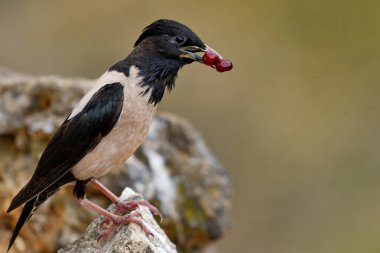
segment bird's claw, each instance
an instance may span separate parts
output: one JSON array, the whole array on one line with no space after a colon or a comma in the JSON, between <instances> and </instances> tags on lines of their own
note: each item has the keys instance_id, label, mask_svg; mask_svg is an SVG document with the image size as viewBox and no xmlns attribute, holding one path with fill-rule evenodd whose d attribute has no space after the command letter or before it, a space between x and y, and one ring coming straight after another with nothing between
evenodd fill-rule
<instances>
[{"instance_id":1,"label":"bird's claw","mask_svg":"<svg viewBox=\"0 0 380 253\"><path fill-rule=\"evenodd\" d=\"M132 223L137 225L143 230L147 237L151 236L154 237L154 236L150 229L145 225L141 219L141 215L140 213L136 211L132 211L131 213L121 216L116 216L113 218L106 218L101 225L101 230L103 229L105 224L109 225L112 221L112 223L106 230L102 232L98 240L99 241L104 238L108 238L110 234L111 234L119 227L124 224L130 224Z\"/></svg>"},{"instance_id":2,"label":"bird's claw","mask_svg":"<svg viewBox=\"0 0 380 253\"><path fill-rule=\"evenodd\" d=\"M117 214L123 213L126 211L133 211L139 206L143 206L148 208L154 216L156 216L160 217L160 224L163 220L163 217L160 211L155 207L145 200L136 200L138 201L133 201L125 202L119 201L121 202L116 203L116 208L114 213Z\"/></svg>"}]
</instances>

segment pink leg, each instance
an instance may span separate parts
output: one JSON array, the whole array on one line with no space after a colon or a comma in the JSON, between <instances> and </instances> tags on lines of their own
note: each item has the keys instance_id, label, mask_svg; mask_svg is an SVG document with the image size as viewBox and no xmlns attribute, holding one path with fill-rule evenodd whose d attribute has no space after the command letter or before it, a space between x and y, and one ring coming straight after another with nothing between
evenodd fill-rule
<instances>
[{"instance_id":1,"label":"pink leg","mask_svg":"<svg viewBox=\"0 0 380 253\"><path fill-rule=\"evenodd\" d=\"M102 215L114 223L102 234L103 237L107 237L118 227L123 224L127 224L132 223L136 224L141 227L146 234L147 236L152 235L151 231L144 225L140 219L136 218L136 217L140 216L140 214L136 212L128 214L127 214L123 216L116 215L106 210L95 203L85 198L81 199L78 199L79 203L83 206L96 212Z\"/></svg>"},{"instance_id":2,"label":"pink leg","mask_svg":"<svg viewBox=\"0 0 380 253\"><path fill-rule=\"evenodd\" d=\"M145 200L129 201L131 202L126 203L122 201L106 187L96 179L92 179L91 182L94 186L110 199L117 207L115 212L117 213L125 211L131 211L135 210L139 205L144 206L148 208L153 214L160 217L160 219L161 223L163 218L162 216L158 209Z\"/></svg>"},{"instance_id":3,"label":"pink leg","mask_svg":"<svg viewBox=\"0 0 380 253\"><path fill-rule=\"evenodd\" d=\"M116 220L118 217L118 216L106 210L95 203L91 201L86 198L82 198L84 199L78 199L79 203L83 206L96 212L112 220Z\"/></svg>"},{"instance_id":4,"label":"pink leg","mask_svg":"<svg viewBox=\"0 0 380 253\"><path fill-rule=\"evenodd\" d=\"M116 204L121 201L120 200L114 193L113 193L101 183L96 179L92 179L90 182L99 190L105 195L115 204Z\"/></svg>"}]
</instances>

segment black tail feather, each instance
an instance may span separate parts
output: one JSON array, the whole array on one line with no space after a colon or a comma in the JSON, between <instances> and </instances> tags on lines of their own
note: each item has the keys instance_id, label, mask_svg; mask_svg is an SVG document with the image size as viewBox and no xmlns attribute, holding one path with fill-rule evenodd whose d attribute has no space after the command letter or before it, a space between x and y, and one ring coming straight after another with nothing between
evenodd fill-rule
<instances>
[{"instance_id":1,"label":"black tail feather","mask_svg":"<svg viewBox=\"0 0 380 253\"><path fill-rule=\"evenodd\" d=\"M29 194L31 191L29 186L28 184L24 186L20 191L12 200L6 212L8 213L12 211L18 207L31 200L34 199L37 194L33 195L32 194L29 198L25 198L25 193Z\"/></svg>"},{"instance_id":2,"label":"black tail feather","mask_svg":"<svg viewBox=\"0 0 380 253\"><path fill-rule=\"evenodd\" d=\"M67 173L66 175L43 191L38 194L28 201L25 204L18 221L9 242L7 253L9 251L23 226L31 217L41 204L42 204L50 197L59 190L60 187L70 182L75 181L75 177L71 173Z\"/></svg>"},{"instance_id":3,"label":"black tail feather","mask_svg":"<svg viewBox=\"0 0 380 253\"><path fill-rule=\"evenodd\" d=\"M8 252L12 246L21 229L25 223L27 221L28 221L38 207L36 201L38 197L39 196L35 197L26 203L23 209L15 228L12 235L11 239L10 239L7 251Z\"/></svg>"},{"instance_id":4,"label":"black tail feather","mask_svg":"<svg viewBox=\"0 0 380 253\"><path fill-rule=\"evenodd\" d=\"M51 196L59 190L60 184L55 184L49 188L39 194L29 201L25 203L25 204L20 216L8 245L8 251L12 246L21 229L23 226L31 217L41 204L42 204Z\"/></svg>"}]
</instances>

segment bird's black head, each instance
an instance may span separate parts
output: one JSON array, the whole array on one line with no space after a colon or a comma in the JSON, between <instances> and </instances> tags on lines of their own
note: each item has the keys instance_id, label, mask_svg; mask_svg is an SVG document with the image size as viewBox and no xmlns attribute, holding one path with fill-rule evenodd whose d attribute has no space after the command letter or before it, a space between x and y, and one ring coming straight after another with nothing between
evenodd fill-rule
<instances>
[{"instance_id":1,"label":"bird's black head","mask_svg":"<svg viewBox=\"0 0 380 253\"><path fill-rule=\"evenodd\" d=\"M203 52L206 50L206 46L198 36L188 27L176 21L165 19L160 19L145 28L135 44L135 48L141 46L144 50L153 51L164 60L177 61L180 66L191 63L195 60L188 56L188 53Z\"/></svg>"},{"instance_id":2,"label":"bird's black head","mask_svg":"<svg viewBox=\"0 0 380 253\"><path fill-rule=\"evenodd\" d=\"M120 62L111 67L110 70L114 70L125 73L128 77L130 66L138 67L139 73L143 78L140 86L146 87L143 95L150 93L150 102L156 104L161 101L166 88L170 91L174 86L176 77L179 69L185 65L195 61L203 63L202 57L195 53L206 52L206 50L211 50L215 51L202 42L202 40L188 27L176 21L166 19L162 19L154 22L145 28L140 36L135 43L134 48L130 55Z\"/></svg>"}]
</instances>

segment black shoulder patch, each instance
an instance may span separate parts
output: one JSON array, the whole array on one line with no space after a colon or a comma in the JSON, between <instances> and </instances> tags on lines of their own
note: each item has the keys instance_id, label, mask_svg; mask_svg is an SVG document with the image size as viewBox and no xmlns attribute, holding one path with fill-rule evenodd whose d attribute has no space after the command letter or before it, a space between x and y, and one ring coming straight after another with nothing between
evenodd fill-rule
<instances>
[{"instance_id":1,"label":"black shoulder patch","mask_svg":"<svg viewBox=\"0 0 380 253\"><path fill-rule=\"evenodd\" d=\"M131 65L127 59L125 59L118 62L117 63L110 67L108 71L116 71L122 73L127 77L129 76L129 72Z\"/></svg>"},{"instance_id":2,"label":"black shoulder patch","mask_svg":"<svg viewBox=\"0 0 380 253\"><path fill-rule=\"evenodd\" d=\"M119 83L112 83L104 86L96 92L87 104L80 113L73 118L81 118L81 124L85 124L92 128L91 132L95 135L95 133L100 132L103 137L107 135L115 125L117 122L121 113L123 106L124 94L123 90L124 86ZM83 114L87 114L84 118L87 120L83 123Z\"/></svg>"}]
</instances>

